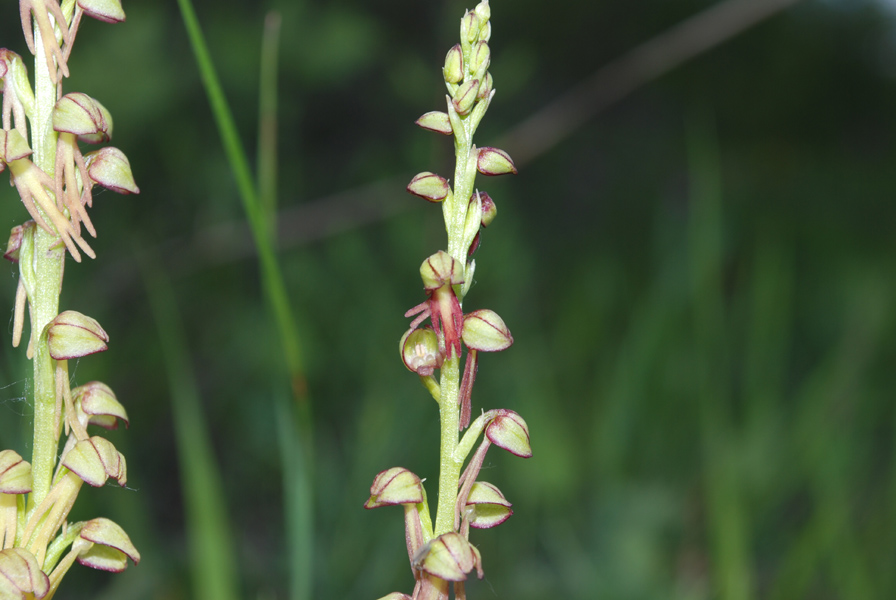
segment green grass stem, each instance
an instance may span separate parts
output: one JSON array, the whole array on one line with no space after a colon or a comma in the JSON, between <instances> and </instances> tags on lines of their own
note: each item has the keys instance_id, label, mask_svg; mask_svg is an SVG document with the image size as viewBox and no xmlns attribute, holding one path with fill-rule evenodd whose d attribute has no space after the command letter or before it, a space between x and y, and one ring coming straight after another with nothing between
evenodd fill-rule
<instances>
[{"instance_id":1,"label":"green grass stem","mask_svg":"<svg viewBox=\"0 0 896 600\"><path fill-rule=\"evenodd\" d=\"M191 363L183 325L171 285L164 273L151 259L144 259L142 266L143 276L151 309L160 339L170 391L172 413L178 448L178 456L185 507L185 518L190 550L190 563L193 579L193 599L198 600L236 600L240 597L235 556L236 552L225 501L226 495L218 466L213 453L211 438L200 404L200 395Z\"/></svg>"},{"instance_id":2,"label":"green grass stem","mask_svg":"<svg viewBox=\"0 0 896 600\"><path fill-rule=\"evenodd\" d=\"M690 202L689 245L692 292L697 394L699 400L701 435L703 445L704 479L703 483L708 516L707 529L710 533L710 552L713 565L715 591L721 600L747 600L753 597L748 516L743 505L739 474L732 456L737 444L729 408L731 403L729 341L726 331L725 310L722 286L722 263L723 257L721 199L721 175L715 133L707 115L701 115L691 122L687 140L691 188Z\"/></svg>"},{"instance_id":3,"label":"green grass stem","mask_svg":"<svg viewBox=\"0 0 896 600\"><path fill-rule=\"evenodd\" d=\"M283 468L291 471L284 474L287 529L291 555L291 597L295 600L311 598L311 567L313 540L312 499L313 436L311 409L297 329L276 251L276 135L276 46L278 27L275 17L269 17L264 44L261 89L259 171L259 185L253 182L246 153L239 138L231 111L225 98L203 35L190 0L178 0L183 18L202 79L232 172L237 182L239 192L257 251L262 275L262 288L277 329L291 385L294 404L289 413L296 427L282 426L280 430L281 455L295 457ZM289 452L302 445L302 452ZM303 506L294 505L298 501L304 502Z\"/></svg>"}]
</instances>

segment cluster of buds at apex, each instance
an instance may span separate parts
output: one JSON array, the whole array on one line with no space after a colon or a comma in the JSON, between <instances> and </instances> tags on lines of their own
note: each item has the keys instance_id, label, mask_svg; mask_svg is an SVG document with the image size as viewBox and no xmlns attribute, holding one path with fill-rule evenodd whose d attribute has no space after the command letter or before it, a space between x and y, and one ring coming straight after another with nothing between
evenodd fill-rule
<instances>
[{"instance_id":1,"label":"cluster of buds at apex","mask_svg":"<svg viewBox=\"0 0 896 600\"><path fill-rule=\"evenodd\" d=\"M405 313L406 318L417 315L408 329L414 330L427 318L431 319L433 329L440 342L439 351L444 354L446 359L461 355L460 337L463 315L460 304L452 287L464 284L464 267L460 262L445 252L440 250L422 263L420 271L428 299ZM404 358L404 344L401 350Z\"/></svg>"}]
</instances>

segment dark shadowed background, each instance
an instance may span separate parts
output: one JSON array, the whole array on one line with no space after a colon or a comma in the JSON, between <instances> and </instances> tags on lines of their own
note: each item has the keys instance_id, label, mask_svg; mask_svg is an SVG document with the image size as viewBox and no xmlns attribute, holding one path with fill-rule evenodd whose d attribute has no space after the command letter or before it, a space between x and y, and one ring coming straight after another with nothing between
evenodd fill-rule
<instances>
[{"instance_id":1,"label":"dark shadowed background","mask_svg":"<svg viewBox=\"0 0 896 600\"><path fill-rule=\"evenodd\" d=\"M478 250L476 279L465 306L500 312L517 341L508 352L482 357L473 408L512 408L528 421L535 455L524 461L493 449L482 474L513 502L514 517L496 529L471 533L483 556L486 579L468 586L472 599L870 599L896 596L896 463L894 398L896 258L896 8L881 2L804 0L605 104L583 103L582 122L550 148L522 135L506 139L516 126L619 57L716 3L699 0L566 2L492 1L492 68L497 94L475 140L523 157L518 177L479 180L500 210ZM371 600L412 586L399 510L362 510L375 473L400 464L424 477L434 498L438 455L437 407L397 357L405 310L424 299L417 268L425 257L446 245L439 209L403 192L416 172L453 170L452 142L412 124L423 112L445 109L440 69L467 2L397 0L278 0L261 3L199 0L196 9L250 155L256 148L260 43L265 12L276 8L282 17L279 75L280 255L305 354L316 435L314 598ZM173 283L236 534L242 598L286 598L282 481L272 394L283 375L279 344L262 300L258 270L239 201L175 2L127 2L124 25L82 24L64 90L82 91L99 99L115 117L114 143L128 153L141 195L97 194L93 211L97 260L67 267L62 305L97 317L111 336L110 351L72 367L76 384L100 378L113 388L131 416L131 429L109 435L128 460L128 488L84 489L72 517L109 516L127 529L145 559L119 576L73 568L59 598L190 598L190 564L164 355L135 256L147 247L158 252ZM29 456L30 365L6 342L0 351L0 444ZM26 54L13 3L7 1L0 15L0 45ZM26 217L11 188L0 187L0 225L12 228ZM9 265L0 310L12 312L17 270Z\"/></svg>"}]
</instances>

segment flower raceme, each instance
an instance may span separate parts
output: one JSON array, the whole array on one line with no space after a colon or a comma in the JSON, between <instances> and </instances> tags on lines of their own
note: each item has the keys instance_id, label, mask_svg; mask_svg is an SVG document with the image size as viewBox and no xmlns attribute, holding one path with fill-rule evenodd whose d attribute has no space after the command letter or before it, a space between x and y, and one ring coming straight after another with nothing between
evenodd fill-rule
<instances>
[{"instance_id":1,"label":"flower raceme","mask_svg":"<svg viewBox=\"0 0 896 600\"><path fill-rule=\"evenodd\" d=\"M0 90L3 94L0 137L0 173L6 170L30 219L12 228L4 257L17 264L19 273L12 332L13 347L20 345L27 311L32 326L26 353L34 368L34 433L31 462L12 450L0 450L0 597L13 599L52 598L73 562L113 573L140 561L140 554L120 526L102 517L80 522L69 522L70 512L84 483L94 487L104 486L110 478L123 487L127 480L126 460L110 441L88 430L97 427L113 430L120 422L129 423L125 408L106 384L96 381L72 388L67 361L106 351L110 337L95 319L74 310L58 310L66 253L79 263L82 255L96 257L81 233L98 234L86 210L93 206L92 186L99 185L122 194L140 193L123 151L107 145L84 155L80 144L105 144L112 138L113 122L109 110L97 100L79 91L62 95L63 80L70 75L68 62L83 15L113 24L126 18L118 0L20 0L19 9L26 45L34 56L34 89L21 56L0 47ZM29 141L29 132L42 132Z\"/></svg>"},{"instance_id":2,"label":"flower raceme","mask_svg":"<svg viewBox=\"0 0 896 600\"><path fill-rule=\"evenodd\" d=\"M452 584L456 598L466 600L464 582L472 571L483 578L482 556L469 540L469 529L487 529L503 523L512 515L511 504L494 484L477 480L487 451L493 444L525 459L532 455L527 424L517 413L506 409L488 410L472 421L472 393L479 365L479 353L505 351L514 340L504 320L493 311L482 308L465 313L462 305L472 282L476 264L472 256L479 244L483 229L493 223L498 210L490 195L474 188L476 173L491 176L517 173L511 157L502 150L488 146L477 148L471 139L495 95L494 81L488 70L492 58L488 42L492 32L488 0L484 0L461 19L460 41L448 51L441 71L448 94L445 111L429 111L415 122L421 128L454 138L456 166L452 185L447 178L429 171L419 172L407 186L407 192L441 206L448 236L448 248L436 252L421 263L420 272L426 299L404 314L413 320L399 342L399 354L406 368L417 375L439 406L441 428L439 490L434 524L421 478L402 467L387 469L375 477L365 509L397 504L404 507L407 549L416 585L411 595L395 591L380 600L448 600Z\"/></svg>"}]
</instances>

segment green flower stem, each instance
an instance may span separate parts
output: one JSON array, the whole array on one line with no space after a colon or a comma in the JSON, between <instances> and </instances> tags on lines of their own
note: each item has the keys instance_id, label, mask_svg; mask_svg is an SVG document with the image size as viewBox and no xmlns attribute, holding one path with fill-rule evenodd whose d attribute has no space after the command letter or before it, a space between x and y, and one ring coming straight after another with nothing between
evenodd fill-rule
<instances>
[{"instance_id":1,"label":"green flower stem","mask_svg":"<svg viewBox=\"0 0 896 600\"><path fill-rule=\"evenodd\" d=\"M458 483L463 460L457 458L459 413L460 357L456 356L442 364L440 384L440 428L441 432L439 488L437 512L434 535L438 536L454 530L455 511L457 499ZM448 253L462 264L466 264L469 246L464 237L464 232L469 200L473 193L476 171L476 156L472 141L471 122L462 116L463 129L455 133L456 164L454 189L449 201L445 203L444 212L448 237ZM459 304L463 303L462 286L456 286L455 291Z\"/></svg>"},{"instance_id":2,"label":"green flower stem","mask_svg":"<svg viewBox=\"0 0 896 600\"><path fill-rule=\"evenodd\" d=\"M29 497L29 508L32 509L40 504L49 491L57 456L58 444L55 434L55 375L46 340L40 335L48 323L58 314L65 253L56 236L36 226L34 237L34 264L35 282L31 304L31 323L35 353L34 368L34 432L32 466L33 490ZM57 100L57 88L46 68L46 59L39 31L35 27L35 105L31 123L33 162L52 177L54 173L56 136L52 126L52 112Z\"/></svg>"},{"instance_id":3,"label":"green flower stem","mask_svg":"<svg viewBox=\"0 0 896 600\"><path fill-rule=\"evenodd\" d=\"M460 363L459 357L454 357L442 365L441 380L440 422L441 426L440 467L437 514L434 535L438 536L454 530L454 520L459 478L463 461L456 458L456 449L458 445L458 433L459 411L458 403L459 389Z\"/></svg>"}]
</instances>

